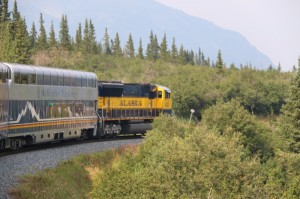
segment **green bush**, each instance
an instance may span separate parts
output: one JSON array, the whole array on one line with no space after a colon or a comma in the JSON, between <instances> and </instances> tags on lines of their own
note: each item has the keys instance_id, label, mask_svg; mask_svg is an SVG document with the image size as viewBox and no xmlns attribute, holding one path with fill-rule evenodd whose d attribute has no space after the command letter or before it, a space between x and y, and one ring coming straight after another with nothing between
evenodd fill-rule
<instances>
[{"instance_id":1,"label":"green bush","mask_svg":"<svg viewBox=\"0 0 300 199\"><path fill-rule=\"evenodd\" d=\"M274 155L273 147L269 144L272 143L272 138L270 134L271 130L260 124L259 124L251 114L243 108L237 100L233 100L229 102L218 102L216 105L209 108L204 112L203 117L203 122L208 128L212 129L216 129L221 135L225 134L225 136L231 136L236 133L241 133L241 142L245 149L245 158L255 156L259 156L262 161L267 161L266 160Z\"/></svg>"},{"instance_id":2,"label":"green bush","mask_svg":"<svg viewBox=\"0 0 300 199\"><path fill-rule=\"evenodd\" d=\"M254 157L244 158L244 147L241 143L244 139L242 133L232 133L234 128L230 127L224 128L222 137L215 128L211 128L204 125L190 127L183 121L170 117L165 116L155 120L154 129L146 135L146 140L140 147L139 153L135 155L129 155L119 161L99 176L91 193L91 198L270 198L299 196L297 189L299 185L297 181L299 177L298 171L292 171L300 166L296 164L296 160L279 155L275 159L269 158L263 165L260 160ZM248 116L244 116L243 119L248 118Z\"/></svg>"}]
</instances>

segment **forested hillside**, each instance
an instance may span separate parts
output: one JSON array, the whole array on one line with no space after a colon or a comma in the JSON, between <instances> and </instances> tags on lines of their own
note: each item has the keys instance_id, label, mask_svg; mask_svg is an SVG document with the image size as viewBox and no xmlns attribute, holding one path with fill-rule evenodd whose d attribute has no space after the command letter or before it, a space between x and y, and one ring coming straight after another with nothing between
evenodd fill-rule
<instances>
[{"instance_id":1,"label":"forested hillside","mask_svg":"<svg viewBox=\"0 0 300 199\"><path fill-rule=\"evenodd\" d=\"M133 39L130 34L125 46L120 46L120 41L118 33L113 37L109 35L106 28L101 41L96 41L95 29L92 21L87 19L83 25L79 23L75 38L70 37L68 25L68 19L66 15L62 15L60 30L55 31L53 26L48 34L45 29L43 17L41 13L39 22L32 24L31 28L28 28L25 20L20 14L16 1L12 12L8 8L8 0L0 0L0 15L0 60L5 62L22 63L84 70L96 72L100 80L121 80L125 82L135 82L146 83L153 82L162 84L171 88L173 92L174 108L176 114L184 116L188 114L191 108L196 109L196 115L199 119L204 109L219 100L228 101L233 98L238 99L245 108L255 115L262 115L279 114L281 106L285 103L288 88L293 74L280 72L282 66L274 67L270 66L268 71L255 70L255 66L241 65L235 66L232 62L230 66L223 63L221 49L214 58L205 57L205 52L199 51L186 50L183 45L177 46L175 37L171 45L167 43L167 35L165 34L162 41L158 41L156 35L151 31L149 35L149 41L147 49L143 49L141 39L138 50L134 48ZM54 32L60 32L58 37Z\"/></svg>"},{"instance_id":2,"label":"forested hillside","mask_svg":"<svg viewBox=\"0 0 300 199\"><path fill-rule=\"evenodd\" d=\"M256 70L254 65L224 65L221 49L215 58L205 57L205 51L193 52L177 46L175 37L172 44L168 44L165 35L163 41L158 41L155 33L150 32L148 48L143 50L141 42L138 49L134 49L131 34L125 46L121 46L118 33L112 38L106 30L101 41L96 41L95 32L92 21L87 19L85 24L79 24L75 39L69 36L67 15L62 16L59 36L55 36L53 25L50 32L46 33L42 14L38 26L33 25L28 32L26 23L19 13L16 2L12 13L8 11L8 0L0 0L0 61L68 68L95 72L100 80L120 80L124 82L155 83L165 85L171 89L176 118L164 117L157 120L153 131L147 135L145 143L141 145L137 153L120 158L110 167L100 173L94 184L94 189L90 196L94 198L147 198L151 197L158 198L224 198L300 198L300 180L300 143L299 119L300 115L300 72L295 69L291 72L281 72L281 66L271 67L267 71ZM196 111L191 125L184 119L189 117L191 108Z\"/></svg>"}]
</instances>

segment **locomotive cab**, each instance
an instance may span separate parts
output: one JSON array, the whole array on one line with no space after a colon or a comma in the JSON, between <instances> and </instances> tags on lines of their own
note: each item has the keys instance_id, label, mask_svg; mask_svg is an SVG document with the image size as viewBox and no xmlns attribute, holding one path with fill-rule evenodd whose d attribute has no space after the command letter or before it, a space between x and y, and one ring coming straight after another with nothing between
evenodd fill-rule
<instances>
[{"instance_id":1,"label":"locomotive cab","mask_svg":"<svg viewBox=\"0 0 300 199\"><path fill-rule=\"evenodd\" d=\"M157 111L157 115L159 115L159 113L162 113L171 114L172 110L172 109L171 90L169 88L159 85L155 85L152 87L152 91L150 94L150 99L154 100L153 101L153 107L155 107Z\"/></svg>"}]
</instances>

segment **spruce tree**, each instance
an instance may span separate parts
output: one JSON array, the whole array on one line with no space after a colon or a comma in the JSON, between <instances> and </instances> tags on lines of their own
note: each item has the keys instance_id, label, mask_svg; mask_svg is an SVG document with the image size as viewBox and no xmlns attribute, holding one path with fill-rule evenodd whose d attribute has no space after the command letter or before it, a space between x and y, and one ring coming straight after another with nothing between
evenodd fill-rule
<instances>
[{"instance_id":1,"label":"spruce tree","mask_svg":"<svg viewBox=\"0 0 300 199\"><path fill-rule=\"evenodd\" d=\"M57 46L57 42L56 38L55 33L53 22L52 20L51 25L49 36L49 44L51 48L53 48Z\"/></svg>"},{"instance_id":2,"label":"spruce tree","mask_svg":"<svg viewBox=\"0 0 300 199\"><path fill-rule=\"evenodd\" d=\"M135 56L135 52L133 40L131 34L129 34L129 37L125 47L124 55L127 57L132 58L136 57Z\"/></svg>"},{"instance_id":3,"label":"spruce tree","mask_svg":"<svg viewBox=\"0 0 300 199\"><path fill-rule=\"evenodd\" d=\"M89 23L89 36L90 46L91 44L90 49L90 51L91 53L96 54L98 51L96 38L95 33L95 29L93 24L90 18Z\"/></svg>"},{"instance_id":4,"label":"spruce tree","mask_svg":"<svg viewBox=\"0 0 300 199\"><path fill-rule=\"evenodd\" d=\"M105 28L105 32L103 38L103 47L102 49L104 54L107 55L111 55L110 39L107 28Z\"/></svg>"},{"instance_id":5,"label":"spruce tree","mask_svg":"<svg viewBox=\"0 0 300 199\"><path fill-rule=\"evenodd\" d=\"M5 22L10 21L10 12L8 10L8 0L3 0L1 8L1 11L0 22Z\"/></svg>"},{"instance_id":6,"label":"spruce tree","mask_svg":"<svg viewBox=\"0 0 300 199\"><path fill-rule=\"evenodd\" d=\"M221 51L219 48L218 52L216 64L217 71L220 73L222 73L224 69L224 66L222 56Z\"/></svg>"},{"instance_id":7,"label":"spruce tree","mask_svg":"<svg viewBox=\"0 0 300 199\"><path fill-rule=\"evenodd\" d=\"M137 57L142 60L144 59L143 49L142 44L142 40L140 37L138 52Z\"/></svg>"},{"instance_id":8,"label":"spruce tree","mask_svg":"<svg viewBox=\"0 0 300 199\"><path fill-rule=\"evenodd\" d=\"M14 62L15 63L22 63L24 64L29 63L30 59L30 48L29 33L28 35L25 19L22 20L20 17L19 19L16 23L16 27L15 38L14 38L12 47L13 53L10 61Z\"/></svg>"},{"instance_id":9,"label":"spruce tree","mask_svg":"<svg viewBox=\"0 0 300 199\"><path fill-rule=\"evenodd\" d=\"M12 17L13 23L15 21L19 21L21 17L20 12L18 10L17 1L15 0L14 3L14 8L12 14L13 19Z\"/></svg>"},{"instance_id":10,"label":"spruce tree","mask_svg":"<svg viewBox=\"0 0 300 199\"><path fill-rule=\"evenodd\" d=\"M281 66L280 61L277 69L278 72L281 72Z\"/></svg>"},{"instance_id":11,"label":"spruce tree","mask_svg":"<svg viewBox=\"0 0 300 199\"><path fill-rule=\"evenodd\" d=\"M186 64L185 61L185 52L182 44L180 47L178 58L178 63L183 65Z\"/></svg>"},{"instance_id":12,"label":"spruce tree","mask_svg":"<svg viewBox=\"0 0 300 199\"><path fill-rule=\"evenodd\" d=\"M282 115L283 120L282 125L283 134L285 135L288 140L289 146L289 150L292 152L296 153L300 153L300 68L300 56L299 58L299 67L295 78L293 79L292 84L289 90L289 94L288 97L286 101L286 106L285 104L282 109L283 117Z\"/></svg>"},{"instance_id":13,"label":"spruce tree","mask_svg":"<svg viewBox=\"0 0 300 199\"><path fill-rule=\"evenodd\" d=\"M175 42L175 38L173 37L172 45L171 54L171 62L173 63L177 63L178 53L177 47Z\"/></svg>"},{"instance_id":14,"label":"spruce tree","mask_svg":"<svg viewBox=\"0 0 300 199\"><path fill-rule=\"evenodd\" d=\"M11 32L11 23L5 23L1 24L0 44L0 60L3 61L11 62L11 60L13 53L14 53L12 49L13 49L13 40Z\"/></svg>"},{"instance_id":15,"label":"spruce tree","mask_svg":"<svg viewBox=\"0 0 300 199\"><path fill-rule=\"evenodd\" d=\"M30 44L30 48L33 49L36 47L37 39L37 33L34 22L33 21L32 26L29 37Z\"/></svg>"},{"instance_id":16,"label":"spruce tree","mask_svg":"<svg viewBox=\"0 0 300 199\"><path fill-rule=\"evenodd\" d=\"M78 51L82 51L83 40L82 37L82 30L81 23L79 23L78 30L77 28L75 39L75 49Z\"/></svg>"},{"instance_id":17,"label":"spruce tree","mask_svg":"<svg viewBox=\"0 0 300 199\"><path fill-rule=\"evenodd\" d=\"M122 52L121 46L120 45L120 41L119 36L117 31L114 41L113 46L113 55L118 56L119 56L119 57L123 55Z\"/></svg>"},{"instance_id":18,"label":"spruce tree","mask_svg":"<svg viewBox=\"0 0 300 199\"><path fill-rule=\"evenodd\" d=\"M38 49L44 49L48 48L47 38L46 31L44 26L44 22L43 17L41 12L40 14L40 19L39 23L40 23L39 35L37 41L37 45Z\"/></svg>"},{"instance_id":19,"label":"spruce tree","mask_svg":"<svg viewBox=\"0 0 300 199\"><path fill-rule=\"evenodd\" d=\"M69 34L69 30L67 16L65 15L63 15L61 20L60 27L59 37L60 39L60 44L62 48L69 50L71 49L71 39Z\"/></svg>"},{"instance_id":20,"label":"spruce tree","mask_svg":"<svg viewBox=\"0 0 300 199\"><path fill-rule=\"evenodd\" d=\"M167 43L166 33L164 33L164 35L160 48L160 56L163 61L168 61L169 59L169 55Z\"/></svg>"},{"instance_id":21,"label":"spruce tree","mask_svg":"<svg viewBox=\"0 0 300 199\"><path fill-rule=\"evenodd\" d=\"M151 29L150 36L150 42L147 46L146 55L148 60L155 60L159 59L159 57L160 47L158 43L157 36L153 34L153 32Z\"/></svg>"},{"instance_id":22,"label":"spruce tree","mask_svg":"<svg viewBox=\"0 0 300 199\"><path fill-rule=\"evenodd\" d=\"M84 53L90 53L90 49L91 43L89 33L89 28L88 21L86 18L85 23L84 30L83 43L83 47Z\"/></svg>"},{"instance_id":23,"label":"spruce tree","mask_svg":"<svg viewBox=\"0 0 300 199\"><path fill-rule=\"evenodd\" d=\"M153 60L156 60L160 58L160 47L158 43L158 40L156 35L154 35L154 39L152 44L151 42L152 53L152 56Z\"/></svg>"},{"instance_id":24,"label":"spruce tree","mask_svg":"<svg viewBox=\"0 0 300 199\"><path fill-rule=\"evenodd\" d=\"M146 56L148 60L153 60L153 48L152 44L154 43L154 39L153 32L151 29L150 36L150 42L147 46L146 52Z\"/></svg>"}]
</instances>

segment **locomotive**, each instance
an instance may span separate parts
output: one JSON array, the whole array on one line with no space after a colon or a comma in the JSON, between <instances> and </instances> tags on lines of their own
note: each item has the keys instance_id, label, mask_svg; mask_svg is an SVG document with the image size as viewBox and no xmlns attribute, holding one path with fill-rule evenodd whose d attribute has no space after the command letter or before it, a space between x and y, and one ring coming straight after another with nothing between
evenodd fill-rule
<instances>
[{"instance_id":1,"label":"locomotive","mask_svg":"<svg viewBox=\"0 0 300 199\"><path fill-rule=\"evenodd\" d=\"M98 81L95 73L37 66L5 63L0 63L0 150L9 149L17 149L25 145L30 145L39 143L54 142L68 139L87 138L99 138L109 136L115 136L121 134L143 134L150 129L153 119L163 113L171 114L172 108L171 91L166 87L154 84L129 84L116 81Z\"/></svg>"}]
</instances>

